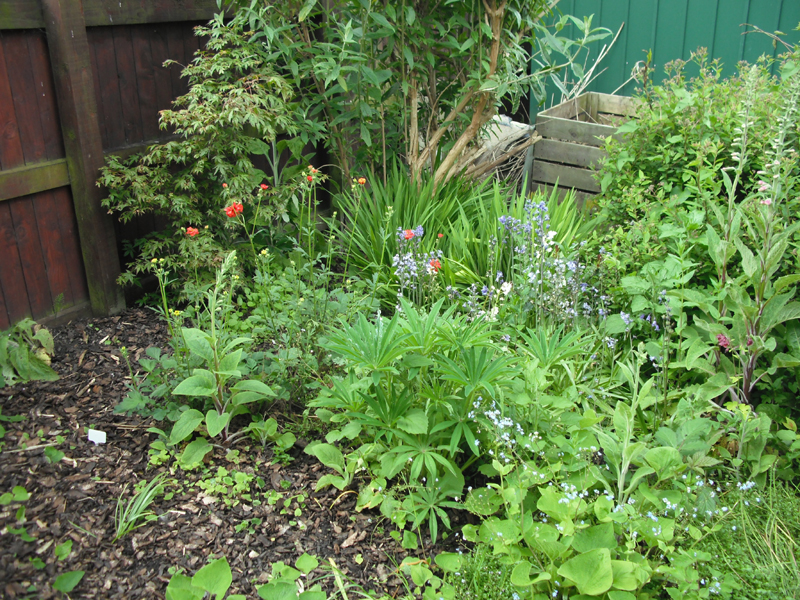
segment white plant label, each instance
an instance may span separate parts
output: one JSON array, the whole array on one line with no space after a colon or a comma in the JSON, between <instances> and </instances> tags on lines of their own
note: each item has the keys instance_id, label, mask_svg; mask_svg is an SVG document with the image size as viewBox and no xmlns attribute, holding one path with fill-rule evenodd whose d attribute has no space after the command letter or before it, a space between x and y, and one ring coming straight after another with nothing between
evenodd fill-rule
<instances>
[{"instance_id":1,"label":"white plant label","mask_svg":"<svg viewBox=\"0 0 800 600\"><path fill-rule=\"evenodd\" d=\"M91 429L88 429L88 439L96 445L106 443L106 433L103 431Z\"/></svg>"}]
</instances>

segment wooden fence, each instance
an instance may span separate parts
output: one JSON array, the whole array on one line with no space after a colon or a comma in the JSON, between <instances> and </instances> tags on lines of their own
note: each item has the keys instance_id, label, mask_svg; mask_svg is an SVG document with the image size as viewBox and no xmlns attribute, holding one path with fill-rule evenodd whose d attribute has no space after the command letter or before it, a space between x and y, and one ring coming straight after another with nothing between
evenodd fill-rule
<instances>
[{"instance_id":1,"label":"wooden fence","mask_svg":"<svg viewBox=\"0 0 800 600\"><path fill-rule=\"evenodd\" d=\"M120 226L99 205L105 193L94 184L106 153L131 153L169 134L158 129L158 112L188 90L186 81L180 78L181 66L161 67L166 58L186 65L200 45L192 27L210 19L216 11L215 0L1 0L0 5L0 331L26 316L69 318L90 313L107 314L118 311L125 305L115 281L120 269L119 248L122 240L133 240L154 227L153 216Z\"/></svg>"}]
</instances>

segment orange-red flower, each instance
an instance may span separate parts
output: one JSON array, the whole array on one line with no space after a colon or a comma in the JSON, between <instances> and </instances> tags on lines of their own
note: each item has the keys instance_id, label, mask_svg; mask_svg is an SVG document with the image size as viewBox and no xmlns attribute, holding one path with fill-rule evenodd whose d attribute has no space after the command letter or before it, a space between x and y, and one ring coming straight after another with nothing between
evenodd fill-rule
<instances>
[{"instance_id":1,"label":"orange-red flower","mask_svg":"<svg viewBox=\"0 0 800 600\"><path fill-rule=\"evenodd\" d=\"M415 235L413 230L409 229L403 231L405 240L409 240L412 239Z\"/></svg>"},{"instance_id":2,"label":"orange-red flower","mask_svg":"<svg viewBox=\"0 0 800 600\"><path fill-rule=\"evenodd\" d=\"M366 183L366 178L362 177L361 177L356 181L361 185L365 185Z\"/></svg>"},{"instance_id":3,"label":"orange-red flower","mask_svg":"<svg viewBox=\"0 0 800 600\"><path fill-rule=\"evenodd\" d=\"M269 186L266 184L262 183L260 186L262 190L267 190Z\"/></svg>"},{"instance_id":4,"label":"orange-red flower","mask_svg":"<svg viewBox=\"0 0 800 600\"><path fill-rule=\"evenodd\" d=\"M197 228L191 227L187 227L186 230L186 234L190 237L194 237L199 234L199 230Z\"/></svg>"},{"instance_id":5,"label":"orange-red flower","mask_svg":"<svg viewBox=\"0 0 800 600\"><path fill-rule=\"evenodd\" d=\"M228 186L228 184L227 183L223 183L222 186L223 188L227 188Z\"/></svg>"},{"instance_id":6,"label":"orange-red flower","mask_svg":"<svg viewBox=\"0 0 800 600\"><path fill-rule=\"evenodd\" d=\"M241 203L234 202L229 206L224 209L226 214L230 219L235 217L243 212L243 206Z\"/></svg>"},{"instance_id":7,"label":"orange-red flower","mask_svg":"<svg viewBox=\"0 0 800 600\"><path fill-rule=\"evenodd\" d=\"M438 272L441 268L441 264L439 260L435 259L432 259L429 264L433 272L434 273Z\"/></svg>"},{"instance_id":8,"label":"orange-red flower","mask_svg":"<svg viewBox=\"0 0 800 600\"><path fill-rule=\"evenodd\" d=\"M443 238L443 234L442 233L438 233L437 236L439 239Z\"/></svg>"},{"instance_id":9,"label":"orange-red flower","mask_svg":"<svg viewBox=\"0 0 800 600\"><path fill-rule=\"evenodd\" d=\"M308 174L307 179L309 182L313 182L313 176Z\"/></svg>"}]
</instances>

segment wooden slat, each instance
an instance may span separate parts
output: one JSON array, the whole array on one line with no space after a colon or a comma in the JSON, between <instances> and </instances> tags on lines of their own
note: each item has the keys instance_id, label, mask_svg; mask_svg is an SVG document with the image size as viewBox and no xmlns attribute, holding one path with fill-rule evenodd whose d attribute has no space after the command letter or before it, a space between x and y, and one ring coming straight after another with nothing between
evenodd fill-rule
<instances>
[{"instance_id":1,"label":"wooden slat","mask_svg":"<svg viewBox=\"0 0 800 600\"><path fill-rule=\"evenodd\" d=\"M54 199L53 211L58 217L58 222L61 234L63 254L63 263L69 277L71 293L74 303L87 302L90 298L82 260L75 212L69 187L63 187L51 191Z\"/></svg>"},{"instance_id":2,"label":"wooden slat","mask_svg":"<svg viewBox=\"0 0 800 600\"><path fill-rule=\"evenodd\" d=\"M605 138L614 135L617 128L601 125L548 117L537 115L536 132L544 138L572 141L593 146L602 146Z\"/></svg>"},{"instance_id":3,"label":"wooden slat","mask_svg":"<svg viewBox=\"0 0 800 600\"><path fill-rule=\"evenodd\" d=\"M9 83L8 70L6 64L5 47L6 37L0 32L0 169L5 170L11 169L25 164L19 134L19 130L11 88Z\"/></svg>"},{"instance_id":4,"label":"wooden slat","mask_svg":"<svg viewBox=\"0 0 800 600\"><path fill-rule=\"evenodd\" d=\"M14 31L3 33L9 81L13 98L19 131L19 135L26 164L41 162L47 159L43 133L38 113L37 101L27 41L28 31Z\"/></svg>"},{"instance_id":5,"label":"wooden slat","mask_svg":"<svg viewBox=\"0 0 800 600\"><path fill-rule=\"evenodd\" d=\"M47 161L53 160L65 157L58 117L49 59L45 35L41 32L28 32L28 45L37 100L37 106L40 118L45 144Z\"/></svg>"},{"instance_id":6,"label":"wooden slat","mask_svg":"<svg viewBox=\"0 0 800 600\"><path fill-rule=\"evenodd\" d=\"M104 160L91 69L90 51L81 6L73 0L42 0L45 23L68 165L74 206L80 238L83 263L86 273L92 308L95 314L115 313L124 308L124 300L116 281L120 269L112 219L101 206L103 192L94 184Z\"/></svg>"},{"instance_id":7,"label":"wooden slat","mask_svg":"<svg viewBox=\"0 0 800 600\"><path fill-rule=\"evenodd\" d=\"M23 197L8 202L17 246L29 302L34 319L52 312L53 305L47 275L34 208L30 197Z\"/></svg>"},{"instance_id":8,"label":"wooden slat","mask_svg":"<svg viewBox=\"0 0 800 600\"><path fill-rule=\"evenodd\" d=\"M87 32L95 53L96 70L92 75L99 83L100 95L97 99L97 104L102 106L100 113L102 117L101 127L106 131L102 137L106 149L124 146L126 142L121 98L113 35L113 30L106 28L96 28Z\"/></svg>"},{"instance_id":9,"label":"wooden slat","mask_svg":"<svg viewBox=\"0 0 800 600\"><path fill-rule=\"evenodd\" d=\"M64 186L69 184L69 176L66 158L40 163L0 172L0 202Z\"/></svg>"},{"instance_id":10,"label":"wooden slat","mask_svg":"<svg viewBox=\"0 0 800 600\"><path fill-rule=\"evenodd\" d=\"M597 93L593 94L598 98L598 112L624 116L634 116L636 112L636 101L633 97Z\"/></svg>"},{"instance_id":11,"label":"wooden slat","mask_svg":"<svg viewBox=\"0 0 800 600\"><path fill-rule=\"evenodd\" d=\"M26 287L10 210L8 203L0 203L0 257L0 286L2 286L8 321L12 323L31 315L31 311Z\"/></svg>"},{"instance_id":12,"label":"wooden slat","mask_svg":"<svg viewBox=\"0 0 800 600\"><path fill-rule=\"evenodd\" d=\"M186 63L185 58L185 47L183 41L183 35L182 27L174 24L169 25L170 33L167 41L169 53L169 58L179 63L171 65L169 69L172 85L172 100L185 94L187 89L185 82L181 77L183 67Z\"/></svg>"},{"instance_id":13,"label":"wooden slat","mask_svg":"<svg viewBox=\"0 0 800 600\"><path fill-rule=\"evenodd\" d=\"M565 119L575 119L578 114L582 110L585 99L585 94L566 102L559 104L539 113L542 116L555 117Z\"/></svg>"},{"instance_id":14,"label":"wooden slat","mask_svg":"<svg viewBox=\"0 0 800 600\"><path fill-rule=\"evenodd\" d=\"M156 110L160 111L171 107L172 100L177 96L173 94L172 85L172 77L169 69L163 67L163 63L170 57L168 46L168 39L169 37L166 25L157 25L151 30L150 37L150 44L153 62L155 66L154 75L156 90Z\"/></svg>"},{"instance_id":15,"label":"wooden slat","mask_svg":"<svg viewBox=\"0 0 800 600\"><path fill-rule=\"evenodd\" d=\"M559 187L574 188L585 191L596 192L600 192L600 187L593 177L594 171L572 167L541 161L534 161L532 168L532 173L531 177L532 181L554 184L558 182Z\"/></svg>"},{"instance_id":16,"label":"wooden slat","mask_svg":"<svg viewBox=\"0 0 800 600\"><path fill-rule=\"evenodd\" d=\"M594 204L595 195L593 194L577 190L575 190L576 205L581 209L586 208L591 209ZM555 187L556 186L540 183L538 184L534 184L533 189L547 195L549 197ZM572 189L559 186L557 194L560 201L562 201L567 194Z\"/></svg>"},{"instance_id":17,"label":"wooden slat","mask_svg":"<svg viewBox=\"0 0 800 600\"><path fill-rule=\"evenodd\" d=\"M97 62L97 52L95 34L100 29L94 28L86 31L90 49L90 60L93 77L93 85L95 93L95 100L98 112L98 121L101 135L102 145L104 149L110 147L107 130L105 126L106 119L105 114L105 108L102 98L102 90L99 77L99 70Z\"/></svg>"},{"instance_id":18,"label":"wooden slat","mask_svg":"<svg viewBox=\"0 0 800 600\"><path fill-rule=\"evenodd\" d=\"M556 162L586 168L590 168L593 164L597 164L604 156L604 151L596 147L548 139L541 139L534 146L534 158L537 160L544 160L550 162Z\"/></svg>"},{"instance_id":19,"label":"wooden slat","mask_svg":"<svg viewBox=\"0 0 800 600\"><path fill-rule=\"evenodd\" d=\"M137 87L139 100L140 116L142 127L143 139L152 139L158 136L158 115L155 76L153 72L161 66L154 63L150 44L150 35L153 29L149 26L144 25L131 28L131 35L136 73Z\"/></svg>"},{"instance_id":20,"label":"wooden slat","mask_svg":"<svg viewBox=\"0 0 800 600\"><path fill-rule=\"evenodd\" d=\"M113 27L113 35L115 54L121 101L123 127L125 134L125 143L129 144L142 141L143 137L141 115L139 104L139 93L136 74L136 68L133 53L133 46L130 35L130 26Z\"/></svg>"},{"instance_id":21,"label":"wooden slat","mask_svg":"<svg viewBox=\"0 0 800 600\"><path fill-rule=\"evenodd\" d=\"M3 331L7 329L11 326L11 322L8 316L8 312L6 307L4 294L3 293L2 284L0 281L0 331Z\"/></svg>"},{"instance_id":22,"label":"wooden slat","mask_svg":"<svg viewBox=\"0 0 800 600\"><path fill-rule=\"evenodd\" d=\"M85 21L88 26L108 26L150 23L210 20L218 11L215 0L160 0L156 2L149 0L82 0ZM32 29L46 27L40 4L35 0L1 0L0 5L0 29Z\"/></svg>"},{"instance_id":23,"label":"wooden slat","mask_svg":"<svg viewBox=\"0 0 800 600\"><path fill-rule=\"evenodd\" d=\"M52 191L47 191L31 198L38 228L38 232L51 297L54 305L61 295L61 304L70 307L74 302L68 271L64 263L64 253L62 235L56 210L56 200Z\"/></svg>"}]
</instances>

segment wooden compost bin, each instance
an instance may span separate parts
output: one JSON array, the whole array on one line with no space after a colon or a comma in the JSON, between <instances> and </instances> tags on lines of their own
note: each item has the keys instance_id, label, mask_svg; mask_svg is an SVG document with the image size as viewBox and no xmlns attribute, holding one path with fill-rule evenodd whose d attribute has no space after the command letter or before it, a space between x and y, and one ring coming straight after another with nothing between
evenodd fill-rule
<instances>
[{"instance_id":1,"label":"wooden compost bin","mask_svg":"<svg viewBox=\"0 0 800 600\"><path fill-rule=\"evenodd\" d=\"M534 144L531 177L532 188L549 192L557 182L562 193L575 188L578 202L582 204L600 191L600 186L594 177L597 166L605 153L602 148L605 138L613 136L621 123L634 115L634 103L633 98L590 92L537 114L535 130L543 138Z\"/></svg>"}]
</instances>

